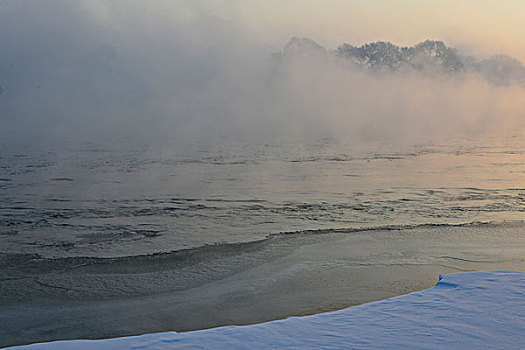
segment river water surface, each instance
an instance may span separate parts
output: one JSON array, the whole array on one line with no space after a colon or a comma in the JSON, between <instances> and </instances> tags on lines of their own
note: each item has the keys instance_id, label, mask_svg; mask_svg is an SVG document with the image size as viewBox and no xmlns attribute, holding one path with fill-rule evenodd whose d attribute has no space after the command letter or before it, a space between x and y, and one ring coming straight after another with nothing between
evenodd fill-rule
<instances>
[{"instance_id":1,"label":"river water surface","mask_svg":"<svg viewBox=\"0 0 525 350\"><path fill-rule=\"evenodd\" d=\"M351 138L314 137L295 142L283 139L252 142L236 140L186 143L179 145L152 146L130 143L125 147L109 144L72 143L58 147L29 147L4 145L0 157L0 230L1 250L6 253L37 253L48 257L71 256L125 256L186 249L211 244L255 241L274 233L324 229L368 228L431 224L460 224L476 222L502 223L508 221L522 220L525 209L525 140L521 134L503 138L450 138L439 143L431 140L394 147L387 141L354 142Z\"/></svg>"}]
</instances>

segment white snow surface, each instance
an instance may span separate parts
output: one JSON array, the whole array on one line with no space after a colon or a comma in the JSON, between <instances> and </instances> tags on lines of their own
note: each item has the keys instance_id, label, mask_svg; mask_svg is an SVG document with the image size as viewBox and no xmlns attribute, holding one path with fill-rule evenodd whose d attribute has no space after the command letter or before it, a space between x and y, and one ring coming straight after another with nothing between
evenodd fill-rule
<instances>
[{"instance_id":1,"label":"white snow surface","mask_svg":"<svg viewBox=\"0 0 525 350\"><path fill-rule=\"evenodd\" d=\"M430 289L384 300L347 308L339 311L303 317L293 317L282 320L247 326L232 326L182 333L171 332L102 340L78 340L36 344L15 348L20 349L201 349L460 349L519 349L525 347L525 272L489 271L448 274L441 276L436 286Z\"/></svg>"}]
</instances>

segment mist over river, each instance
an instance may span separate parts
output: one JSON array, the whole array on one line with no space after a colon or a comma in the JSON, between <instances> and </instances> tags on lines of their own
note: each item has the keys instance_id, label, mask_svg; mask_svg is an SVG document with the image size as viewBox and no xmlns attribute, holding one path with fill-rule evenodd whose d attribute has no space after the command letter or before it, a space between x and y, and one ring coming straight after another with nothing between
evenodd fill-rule
<instances>
[{"instance_id":1,"label":"mist over river","mask_svg":"<svg viewBox=\"0 0 525 350\"><path fill-rule=\"evenodd\" d=\"M520 133L508 137L451 137L435 141L428 139L415 143L394 145L390 140L373 139L363 142L347 137L320 134L300 139L277 137L253 141L240 138L170 144L130 143L125 147L117 143L70 143L67 147L3 145L0 157L0 227L1 251L5 253L35 253L50 257L73 256L128 256L180 250L212 244L256 241L275 233L319 230L391 228L429 224L449 225L485 222L499 223L522 220L525 207L525 140Z\"/></svg>"}]
</instances>

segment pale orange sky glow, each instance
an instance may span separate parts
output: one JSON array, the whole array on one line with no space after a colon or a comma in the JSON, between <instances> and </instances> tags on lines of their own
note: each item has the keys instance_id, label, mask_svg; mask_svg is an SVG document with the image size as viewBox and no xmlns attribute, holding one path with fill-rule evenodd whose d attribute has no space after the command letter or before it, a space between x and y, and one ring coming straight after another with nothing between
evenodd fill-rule
<instances>
[{"instance_id":1,"label":"pale orange sky glow","mask_svg":"<svg viewBox=\"0 0 525 350\"><path fill-rule=\"evenodd\" d=\"M525 2L517 0L498 1L452 0L435 1L421 0L371 0L367 1L347 0L310 0L306 1L292 0L284 1L278 0L256 1L237 1L239 18L253 31L267 41L281 43L291 36L303 36L310 37L329 47L334 47L343 42L357 44L384 39L402 45L410 45L429 38L443 40L449 44L469 53L487 55L501 53L511 55L525 62L525 48L521 39L525 37Z\"/></svg>"},{"instance_id":2,"label":"pale orange sky glow","mask_svg":"<svg viewBox=\"0 0 525 350\"><path fill-rule=\"evenodd\" d=\"M101 20L111 23L117 18L125 17L135 12L143 17L163 17L175 22L191 22L197 17L219 18L234 25L256 40L264 42L278 50L293 36L308 37L328 47L334 48L342 43L361 44L380 40L392 42L399 45L411 45L427 39L443 40L448 44L456 47L466 54L481 55L507 54L525 62L525 45L521 42L525 35L525 2L518 0L506 0L502 1L490 0L479 1L473 0L443 0L439 1L421 0L220 0L171 1L159 0L146 7L142 2L130 1L126 2L126 11L123 15L120 7L104 1L89 2L89 8Z\"/></svg>"}]
</instances>

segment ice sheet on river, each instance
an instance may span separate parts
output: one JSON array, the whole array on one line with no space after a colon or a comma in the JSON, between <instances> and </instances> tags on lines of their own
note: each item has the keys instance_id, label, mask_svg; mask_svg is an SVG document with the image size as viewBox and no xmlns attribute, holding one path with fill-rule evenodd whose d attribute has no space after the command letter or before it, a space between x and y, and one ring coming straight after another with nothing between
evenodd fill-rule
<instances>
[{"instance_id":1,"label":"ice sheet on river","mask_svg":"<svg viewBox=\"0 0 525 350\"><path fill-rule=\"evenodd\" d=\"M444 349L487 348L518 349L525 339L525 272L491 271L487 272L473 272L442 275L434 288L402 296L344 309L339 311L239 327L233 326L183 333L170 332L96 341L77 340L34 345L20 348L37 349L171 349L188 348L231 349L309 348L410 349Z\"/></svg>"}]
</instances>

